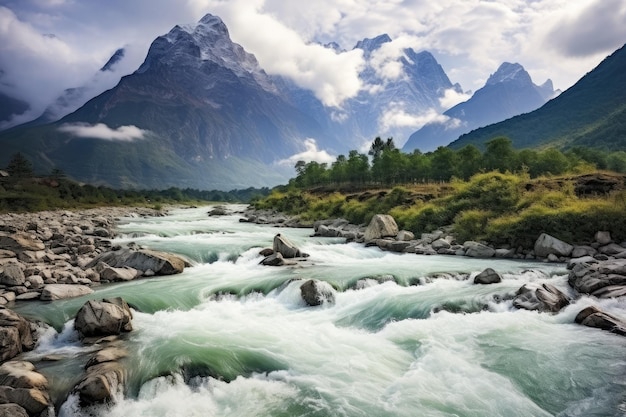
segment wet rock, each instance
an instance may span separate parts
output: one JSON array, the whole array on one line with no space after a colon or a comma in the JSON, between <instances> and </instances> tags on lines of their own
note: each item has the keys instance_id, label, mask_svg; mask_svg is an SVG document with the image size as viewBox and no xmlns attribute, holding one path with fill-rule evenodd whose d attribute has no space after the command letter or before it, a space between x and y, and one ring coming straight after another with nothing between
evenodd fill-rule
<instances>
[{"instance_id":1,"label":"wet rock","mask_svg":"<svg viewBox=\"0 0 626 417\"><path fill-rule=\"evenodd\" d=\"M625 291L619 287L626 289L626 259L614 259L602 262L594 263L579 263L574 265L568 275L568 282L575 290L581 293L591 294L600 298L605 298L614 296L618 296ZM607 287L611 288L607 290L602 290Z\"/></svg>"},{"instance_id":2,"label":"wet rock","mask_svg":"<svg viewBox=\"0 0 626 417\"><path fill-rule=\"evenodd\" d=\"M331 286L327 283L315 280L309 280L300 286L301 295L304 301L310 306L318 306L324 303L335 303L335 296L334 291Z\"/></svg>"},{"instance_id":3,"label":"wet rock","mask_svg":"<svg viewBox=\"0 0 626 417\"><path fill-rule=\"evenodd\" d=\"M371 220L365 231L364 237L365 241L370 241L387 237L396 237L399 231L398 227L393 217L389 215L381 214L375 214Z\"/></svg>"},{"instance_id":4,"label":"wet rock","mask_svg":"<svg viewBox=\"0 0 626 417\"><path fill-rule=\"evenodd\" d=\"M7 386L0 386L0 404L17 404L25 410L31 416L37 416L51 406L51 402L48 393L34 388L15 388Z\"/></svg>"},{"instance_id":5,"label":"wet rock","mask_svg":"<svg viewBox=\"0 0 626 417\"><path fill-rule=\"evenodd\" d=\"M112 282L125 281L129 281L134 279L140 275L139 271L133 268L127 267L116 268L107 266L101 269L99 273L99 279Z\"/></svg>"},{"instance_id":6,"label":"wet rock","mask_svg":"<svg viewBox=\"0 0 626 417\"><path fill-rule=\"evenodd\" d=\"M93 293L92 289L84 285L62 284L46 284L42 290L40 299L43 301L50 301L62 299L78 297L84 295L88 294Z\"/></svg>"},{"instance_id":7,"label":"wet rock","mask_svg":"<svg viewBox=\"0 0 626 417\"><path fill-rule=\"evenodd\" d=\"M262 265L269 266L281 266L285 264L284 258L280 252L278 252L270 255L266 257L260 262Z\"/></svg>"},{"instance_id":8,"label":"wet rock","mask_svg":"<svg viewBox=\"0 0 626 417\"><path fill-rule=\"evenodd\" d=\"M211 216L223 216L227 214L227 212L225 208L220 206L218 206L208 212L208 215Z\"/></svg>"},{"instance_id":9,"label":"wet rock","mask_svg":"<svg viewBox=\"0 0 626 417\"><path fill-rule=\"evenodd\" d=\"M572 252L574 248L573 246L556 238L545 233L542 233L536 241L534 247L534 251L536 256L543 258L549 257L547 255L553 254L557 256L569 257Z\"/></svg>"},{"instance_id":10,"label":"wet rock","mask_svg":"<svg viewBox=\"0 0 626 417\"><path fill-rule=\"evenodd\" d=\"M77 313L74 326L82 338L96 336L118 335L124 332L128 332L132 330L132 314L128 305L123 299L118 297L111 299L104 299L100 301L92 300L86 302Z\"/></svg>"},{"instance_id":11,"label":"wet rock","mask_svg":"<svg viewBox=\"0 0 626 417\"><path fill-rule=\"evenodd\" d=\"M464 243L463 247L466 256L480 258L489 258L495 256L495 249L481 243L472 241L468 241Z\"/></svg>"},{"instance_id":12,"label":"wet rock","mask_svg":"<svg viewBox=\"0 0 626 417\"><path fill-rule=\"evenodd\" d=\"M497 272L491 268L487 268L476 276L474 279L474 284L489 284L498 283L502 281L502 276Z\"/></svg>"},{"instance_id":13,"label":"wet rock","mask_svg":"<svg viewBox=\"0 0 626 417\"><path fill-rule=\"evenodd\" d=\"M128 352L124 349L119 347L114 346L110 346L99 351L91 357L85 366L87 368L101 363L119 361L119 360L128 356Z\"/></svg>"},{"instance_id":14,"label":"wet rock","mask_svg":"<svg viewBox=\"0 0 626 417\"><path fill-rule=\"evenodd\" d=\"M48 381L46 377L36 371L35 367L32 363L25 361L9 361L4 363L0 367L0 385L9 386L16 388L34 388L42 390L48 390Z\"/></svg>"},{"instance_id":15,"label":"wet rock","mask_svg":"<svg viewBox=\"0 0 626 417\"><path fill-rule=\"evenodd\" d=\"M0 361L5 361L12 358L25 351L32 350L35 344L33 337L32 330L29 322L18 314L13 311L0 306Z\"/></svg>"},{"instance_id":16,"label":"wet rock","mask_svg":"<svg viewBox=\"0 0 626 417\"><path fill-rule=\"evenodd\" d=\"M597 328L621 335L626 337L626 323L618 318L602 311L595 307L591 306L579 312L575 319L576 323L591 327Z\"/></svg>"},{"instance_id":17,"label":"wet rock","mask_svg":"<svg viewBox=\"0 0 626 417\"><path fill-rule=\"evenodd\" d=\"M274 250L271 248L265 248L260 251L259 250L259 255L265 257L267 257L273 254L274 254Z\"/></svg>"},{"instance_id":18,"label":"wet rock","mask_svg":"<svg viewBox=\"0 0 626 417\"><path fill-rule=\"evenodd\" d=\"M102 403L107 403L114 402L117 394L124 391L127 379L127 370L118 362L114 361L96 364L88 368L86 373L82 380L78 383L74 390L78 394L81 406L85 406Z\"/></svg>"},{"instance_id":19,"label":"wet rock","mask_svg":"<svg viewBox=\"0 0 626 417\"><path fill-rule=\"evenodd\" d=\"M569 300L566 295L555 287L549 284L544 284L539 287L535 287L531 284L526 284L518 290L512 304L517 308L533 311L556 313L569 304Z\"/></svg>"},{"instance_id":20,"label":"wet rock","mask_svg":"<svg viewBox=\"0 0 626 417\"><path fill-rule=\"evenodd\" d=\"M169 275L181 273L184 269L186 260L176 255L164 252L148 250L143 249L135 251L128 249L121 249L119 250L106 252L92 260L86 267L91 268L102 262L111 267L117 268L128 267L144 272L148 270L152 271L157 275Z\"/></svg>"},{"instance_id":21,"label":"wet rock","mask_svg":"<svg viewBox=\"0 0 626 417\"><path fill-rule=\"evenodd\" d=\"M21 267L17 264L12 263L6 265L0 269L0 283L9 286L19 286L24 284L26 280L23 272Z\"/></svg>"},{"instance_id":22,"label":"wet rock","mask_svg":"<svg viewBox=\"0 0 626 417\"><path fill-rule=\"evenodd\" d=\"M0 417L29 417L25 409L17 404L11 403L7 404L0 404Z\"/></svg>"},{"instance_id":23,"label":"wet rock","mask_svg":"<svg viewBox=\"0 0 626 417\"><path fill-rule=\"evenodd\" d=\"M273 244L273 249L275 253L278 252L282 255L283 258L288 258L307 257L308 255L302 252L288 239L280 234L278 234L274 237Z\"/></svg>"}]
</instances>

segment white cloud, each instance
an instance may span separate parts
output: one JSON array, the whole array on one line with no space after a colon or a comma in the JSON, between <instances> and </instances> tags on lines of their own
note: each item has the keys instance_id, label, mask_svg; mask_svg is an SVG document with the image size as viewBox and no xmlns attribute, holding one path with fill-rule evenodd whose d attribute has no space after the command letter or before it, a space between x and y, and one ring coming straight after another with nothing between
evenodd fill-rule
<instances>
[{"instance_id":1,"label":"white cloud","mask_svg":"<svg viewBox=\"0 0 626 417\"><path fill-rule=\"evenodd\" d=\"M132 125L121 126L115 129L110 128L106 124L100 123L93 125L81 123L68 124L70 123L59 126L58 130L62 132L68 133L74 136L82 138L91 138L112 141L131 142L135 140L144 139L149 132Z\"/></svg>"},{"instance_id":2,"label":"white cloud","mask_svg":"<svg viewBox=\"0 0 626 417\"><path fill-rule=\"evenodd\" d=\"M318 149L315 139L311 138L307 138L304 142L306 150L291 156L291 157L278 161L278 165L291 166L295 166L296 163L301 160L307 162L315 161L321 163L330 163L334 162L336 158L332 156L327 152L323 150Z\"/></svg>"},{"instance_id":3,"label":"white cloud","mask_svg":"<svg viewBox=\"0 0 626 417\"><path fill-rule=\"evenodd\" d=\"M438 122L443 123L450 119L449 117L439 113L434 109L429 109L428 111L418 114L412 114L406 111L403 103L392 103L383 113L380 118L379 123L383 130L384 131L388 131L394 128L402 128L409 127L417 130L426 124L432 122Z\"/></svg>"},{"instance_id":4,"label":"white cloud","mask_svg":"<svg viewBox=\"0 0 626 417\"><path fill-rule=\"evenodd\" d=\"M468 100L471 98L471 94L467 94L462 92L459 92L452 88L444 91L444 96L439 98L439 101L442 108L446 110L460 103Z\"/></svg>"}]
</instances>

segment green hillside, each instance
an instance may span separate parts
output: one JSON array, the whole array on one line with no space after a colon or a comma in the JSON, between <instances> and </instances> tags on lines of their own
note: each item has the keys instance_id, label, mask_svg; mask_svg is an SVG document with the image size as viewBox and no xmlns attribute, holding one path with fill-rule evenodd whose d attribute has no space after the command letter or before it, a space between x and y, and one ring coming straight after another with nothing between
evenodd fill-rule
<instances>
[{"instance_id":1,"label":"green hillside","mask_svg":"<svg viewBox=\"0 0 626 417\"><path fill-rule=\"evenodd\" d=\"M569 89L537 110L476 130L464 135L448 146L457 149L469 144L473 144L481 148L491 139L500 136L505 136L511 139L515 148L528 148L553 146L564 149L580 146L592 147L610 151L626 149L626 45L611 55Z\"/></svg>"}]
</instances>

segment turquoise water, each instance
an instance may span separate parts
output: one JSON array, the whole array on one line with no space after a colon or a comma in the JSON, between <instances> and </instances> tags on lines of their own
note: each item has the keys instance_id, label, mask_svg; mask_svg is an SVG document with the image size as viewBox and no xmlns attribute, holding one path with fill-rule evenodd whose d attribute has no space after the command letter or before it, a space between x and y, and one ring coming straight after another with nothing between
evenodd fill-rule
<instances>
[{"instance_id":1,"label":"turquoise water","mask_svg":"<svg viewBox=\"0 0 626 417\"><path fill-rule=\"evenodd\" d=\"M622 416L626 409L626 338L573 324L576 313L590 304L624 318L626 303L620 300L598 301L584 296L555 316L513 309L507 298L526 282L549 282L569 293L564 265L514 261L389 253L336 239L311 237L311 229L286 229L237 222L241 216L208 217L206 208L176 210L165 218L127 219L118 228L120 245L135 244L185 255L192 264L183 274L100 287L95 294L71 300L20 305L19 312L52 324L60 334L52 330L44 344L30 354L33 358L54 353L68 358L43 368L59 392L70 387L90 353L77 342L71 319L86 299L121 296L137 309L133 322L135 330L128 334L130 385L115 404L86 411L77 407L75 397L68 398L59 415L138 416ZM271 246L274 234L281 232L311 256L294 266L277 268L260 266L259 249ZM310 308L301 300L299 286L309 278L326 281L335 289L335 303ZM503 283L484 286L472 284L472 276L490 266L504 275ZM234 212L244 207L230 206Z\"/></svg>"}]
</instances>

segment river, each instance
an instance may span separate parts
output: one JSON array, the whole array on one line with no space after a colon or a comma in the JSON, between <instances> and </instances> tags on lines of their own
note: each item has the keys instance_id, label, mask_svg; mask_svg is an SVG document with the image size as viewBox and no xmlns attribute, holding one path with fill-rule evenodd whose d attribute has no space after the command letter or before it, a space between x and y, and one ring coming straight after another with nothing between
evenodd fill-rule
<instances>
[{"instance_id":1,"label":"river","mask_svg":"<svg viewBox=\"0 0 626 417\"><path fill-rule=\"evenodd\" d=\"M207 207L175 210L165 217L124 219L119 225L115 244L134 243L183 255L193 262L182 274L102 286L89 296L49 303L20 303L16 311L54 326L36 350L26 356L34 361L53 354L63 359L39 364L38 369L48 377L57 396L71 388L78 378L91 350L81 345L73 328L73 316L87 299L121 296L134 307L133 331L124 337L131 355L126 361L131 385L115 404L82 411L71 395L60 409L60 416L351 416L626 416L626 338L574 324L574 316L585 307L594 304L609 313L624 316L625 301L581 298L555 315L513 308L511 297L525 282L549 282L571 295L565 265L521 261L390 253L334 238L310 237L312 230L280 228L239 222L240 214L209 218ZM296 266L268 267L259 265L259 249L270 246L276 233L282 233L311 256ZM335 303L309 308L301 298L299 287L307 278L326 281L336 289ZM500 284L475 285L470 278L489 266L504 275ZM245 206L228 206L237 212Z\"/></svg>"}]
</instances>

